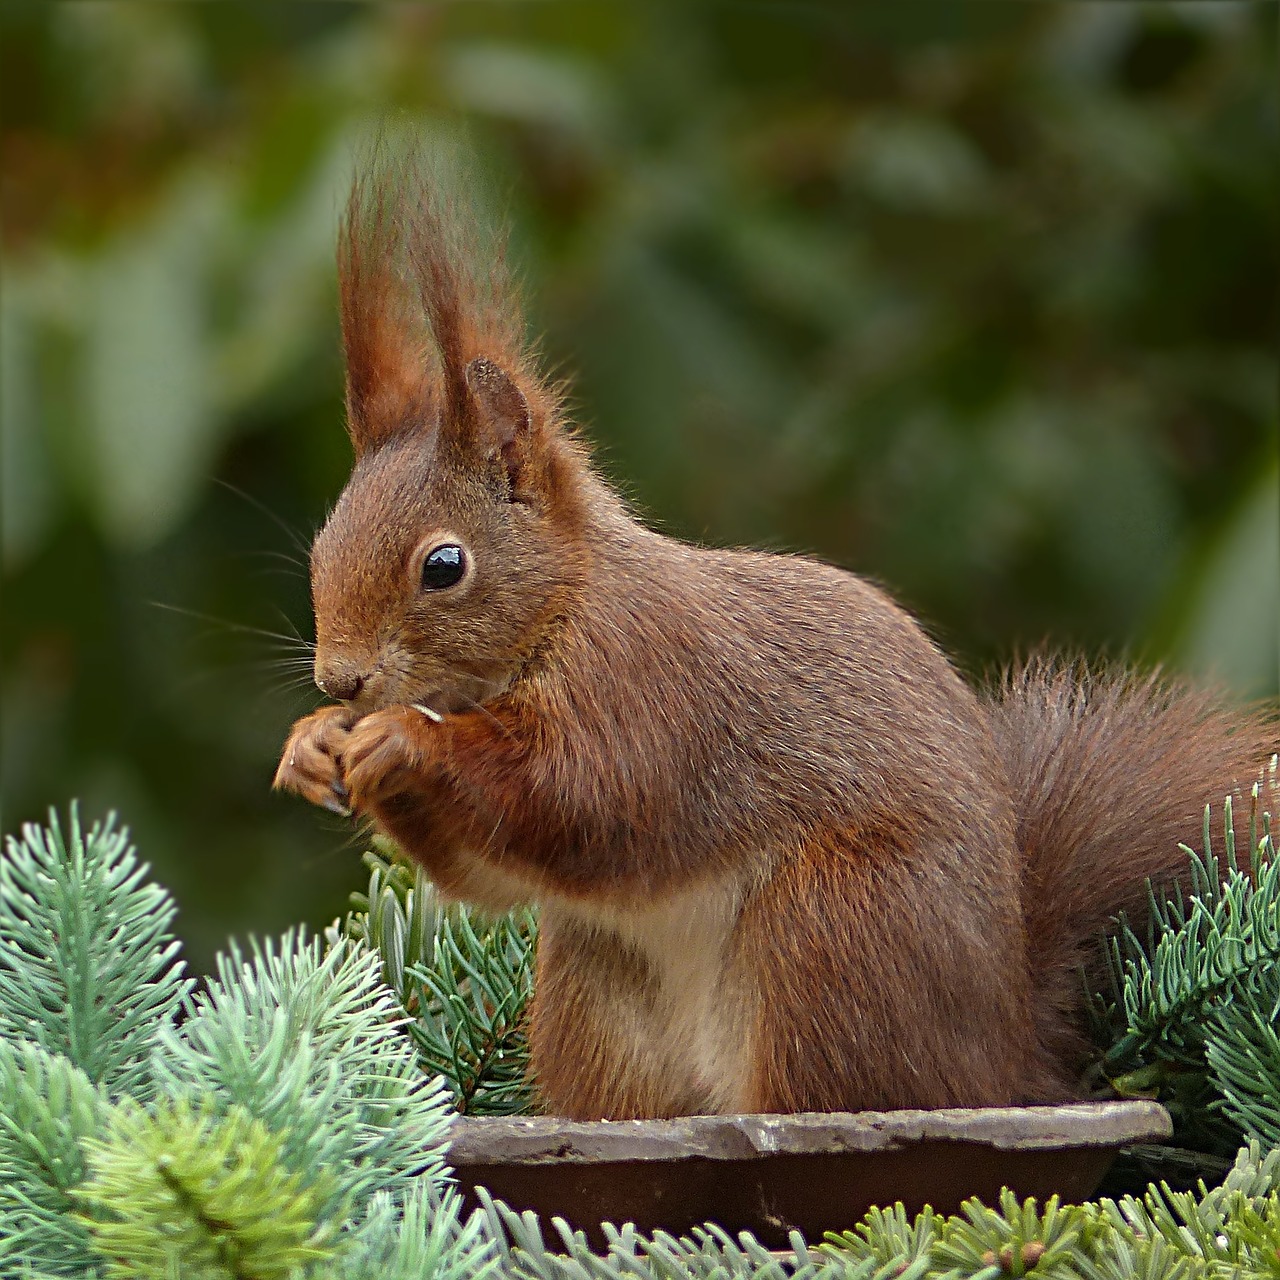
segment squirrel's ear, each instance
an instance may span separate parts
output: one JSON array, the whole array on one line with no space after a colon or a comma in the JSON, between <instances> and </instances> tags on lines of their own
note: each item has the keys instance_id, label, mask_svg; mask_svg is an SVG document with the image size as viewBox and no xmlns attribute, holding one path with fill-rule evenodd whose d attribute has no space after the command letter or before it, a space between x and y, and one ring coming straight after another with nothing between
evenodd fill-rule
<instances>
[{"instance_id":1,"label":"squirrel's ear","mask_svg":"<svg viewBox=\"0 0 1280 1280\"><path fill-rule=\"evenodd\" d=\"M528 404L524 395L508 374L487 358L480 357L472 360L466 367L465 376L475 412L479 441L489 456L502 462L513 492L517 489L526 455L531 419Z\"/></svg>"}]
</instances>

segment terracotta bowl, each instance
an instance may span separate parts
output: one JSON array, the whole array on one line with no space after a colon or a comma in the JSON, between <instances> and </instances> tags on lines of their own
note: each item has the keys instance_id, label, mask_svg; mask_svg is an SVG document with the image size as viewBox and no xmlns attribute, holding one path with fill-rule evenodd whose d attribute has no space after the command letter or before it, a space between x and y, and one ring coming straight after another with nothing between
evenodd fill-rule
<instances>
[{"instance_id":1,"label":"terracotta bowl","mask_svg":"<svg viewBox=\"0 0 1280 1280\"><path fill-rule=\"evenodd\" d=\"M808 1241L855 1225L870 1206L902 1202L913 1213L927 1205L950 1214L972 1195L992 1203L1004 1186L1043 1199L1056 1193L1068 1202L1089 1198L1122 1145L1168 1138L1172 1126L1167 1112L1155 1102L1129 1101L1035 1107L783 1115L699 1116L663 1121L570 1122L551 1117L461 1118L454 1129L449 1158L461 1188L472 1205L479 1185L517 1211L532 1209L546 1221L559 1216L600 1244L598 1225L604 1221L681 1234L710 1220L733 1234L747 1229L769 1247L786 1248L788 1232L799 1229Z\"/></svg>"}]
</instances>

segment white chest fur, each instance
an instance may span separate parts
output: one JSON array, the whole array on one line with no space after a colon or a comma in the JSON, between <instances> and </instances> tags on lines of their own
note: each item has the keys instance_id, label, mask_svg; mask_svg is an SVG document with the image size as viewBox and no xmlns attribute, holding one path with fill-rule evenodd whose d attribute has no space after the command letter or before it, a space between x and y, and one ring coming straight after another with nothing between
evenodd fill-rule
<instances>
[{"instance_id":1,"label":"white chest fur","mask_svg":"<svg viewBox=\"0 0 1280 1280\"><path fill-rule=\"evenodd\" d=\"M707 1110L720 1112L740 1109L747 1090L755 986L734 961L732 938L747 890L736 880L707 885L649 906L605 907L595 904L589 914L570 907L570 912L642 961L649 977L649 1001L618 1012L621 1022L649 1054L660 1045L671 1070L707 1099Z\"/></svg>"}]
</instances>

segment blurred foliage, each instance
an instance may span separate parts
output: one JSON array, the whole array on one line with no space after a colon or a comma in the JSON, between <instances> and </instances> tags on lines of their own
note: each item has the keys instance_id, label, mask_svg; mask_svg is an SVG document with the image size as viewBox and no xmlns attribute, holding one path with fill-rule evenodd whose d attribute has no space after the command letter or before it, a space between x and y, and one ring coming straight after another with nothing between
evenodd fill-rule
<instances>
[{"instance_id":1,"label":"blurred foliage","mask_svg":"<svg viewBox=\"0 0 1280 1280\"><path fill-rule=\"evenodd\" d=\"M810 2L758 3L155 4L6 2L0 12L4 196L3 366L3 801L10 826L73 794L127 809L145 847L188 852L157 870L176 892L197 968L228 931L334 918L360 870L344 826L266 789L287 724L315 701L291 637L309 628L303 549L346 471L332 259L337 212L360 143L388 122L460 155L495 222L507 222L549 368L573 376L576 409L609 472L662 527L691 537L810 550L885 581L973 671L1044 638L1213 669L1245 693L1276 691L1279 578L1276 351L1280 200L1275 86L1278 10L1263 3Z\"/></svg>"}]
</instances>

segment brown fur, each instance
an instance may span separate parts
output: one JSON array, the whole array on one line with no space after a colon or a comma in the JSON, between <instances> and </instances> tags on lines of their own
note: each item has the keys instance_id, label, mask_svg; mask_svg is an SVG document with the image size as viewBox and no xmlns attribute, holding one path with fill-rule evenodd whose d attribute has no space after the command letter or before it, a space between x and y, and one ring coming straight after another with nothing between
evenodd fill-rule
<instances>
[{"instance_id":1,"label":"brown fur","mask_svg":"<svg viewBox=\"0 0 1280 1280\"><path fill-rule=\"evenodd\" d=\"M1138 923L1148 914L1147 879L1166 892L1187 878L1187 862L1178 842L1199 848L1205 804L1219 808L1230 794L1240 830L1246 833L1251 787L1280 740L1275 716L1231 706L1208 691L1171 678L1120 671L1092 674L1083 663L1038 658L1010 672L990 700L991 722L1018 809L1017 843L1025 862L1024 906L1033 959L1038 1037L1055 1061L1077 1063L1086 1048L1079 1016L1080 966L1097 969L1096 941L1121 911ZM1259 799L1275 812L1280 797L1274 790Z\"/></svg>"},{"instance_id":2,"label":"brown fur","mask_svg":"<svg viewBox=\"0 0 1280 1280\"><path fill-rule=\"evenodd\" d=\"M985 701L968 688L918 625L881 592L852 575L803 558L693 548L644 529L595 475L517 343L514 313L493 306L419 182L378 179L356 188L340 256L354 474L312 550L318 680L360 688L350 700L299 722L286 745L276 784L368 816L425 866L444 892L495 909L537 900L543 921L530 1037L538 1082L550 1110L579 1117L1011 1103L1069 1097L1082 1052L1075 971L1114 910L1140 906L1144 876L1166 877L1183 862L1176 840L1193 838L1202 805L1249 783L1278 742L1274 723L1156 683L1031 664ZM471 569L456 588L421 589L422 558L443 538L466 546Z\"/></svg>"}]
</instances>

